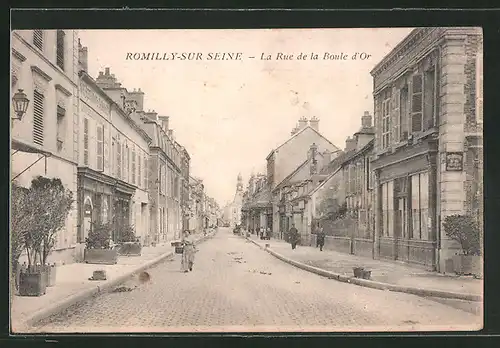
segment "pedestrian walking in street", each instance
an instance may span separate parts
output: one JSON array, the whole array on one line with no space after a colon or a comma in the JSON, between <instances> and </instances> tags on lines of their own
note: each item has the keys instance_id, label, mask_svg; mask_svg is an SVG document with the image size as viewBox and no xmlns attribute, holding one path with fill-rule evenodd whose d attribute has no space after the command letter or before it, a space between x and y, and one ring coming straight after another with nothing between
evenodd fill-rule
<instances>
[{"instance_id":1,"label":"pedestrian walking in street","mask_svg":"<svg viewBox=\"0 0 500 348\"><path fill-rule=\"evenodd\" d=\"M322 251L325 241L325 233L323 227L319 226L318 227L316 235L317 245L318 247L319 245L320 251Z\"/></svg>"},{"instance_id":2,"label":"pedestrian walking in street","mask_svg":"<svg viewBox=\"0 0 500 348\"><path fill-rule=\"evenodd\" d=\"M290 230L289 231L289 239L293 250L294 249L295 249L297 244L299 241L299 233L297 229L295 228L295 224L292 224L292 226Z\"/></svg>"},{"instance_id":3,"label":"pedestrian walking in street","mask_svg":"<svg viewBox=\"0 0 500 348\"><path fill-rule=\"evenodd\" d=\"M270 240L271 236L271 229L269 228L267 228L266 233L266 240Z\"/></svg>"},{"instance_id":4,"label":"pedestrian walking in street","mask_svg":"<svg viewBox=\"0 0 500 348\"><path fill-rule=\"evenodd\" d=\"M183 234L182 245L183 243L183 250L181 262L181 270L186 273L192 271L193 267L196 249L194 242L191 236L189 231L185 230Z\"/></svg>"},{"instance_id":5,"label":"pedestrian walking in street","mask_svg":"<svg viewBox=\"0 0 500 348\"><path fill-rule=\"evenodd\" d=\"M264 238L264 228L260 228L259 230L260 232L259 231L260 235L260 239L263 240Z\"/></svg>"}]
</instances>

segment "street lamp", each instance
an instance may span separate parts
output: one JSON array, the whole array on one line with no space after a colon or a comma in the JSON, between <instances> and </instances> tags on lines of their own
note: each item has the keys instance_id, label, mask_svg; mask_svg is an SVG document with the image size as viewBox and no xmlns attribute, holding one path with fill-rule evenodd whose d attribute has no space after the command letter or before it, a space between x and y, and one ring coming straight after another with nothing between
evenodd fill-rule
<instances>
[{"instance_id":1,"label":"street lamp","mask_svg":"<svg viewBox=\"0 0 500 348\"><path fill-rule=\"evenodd\" d=\"M22 89L18 89L18 93L17 91L12 98L14 110L17 116L12 118L14 119L21 120L23 116L26 112L30 101L27 97L27 96L23 91Z\"/></svg>"}]
</instances>

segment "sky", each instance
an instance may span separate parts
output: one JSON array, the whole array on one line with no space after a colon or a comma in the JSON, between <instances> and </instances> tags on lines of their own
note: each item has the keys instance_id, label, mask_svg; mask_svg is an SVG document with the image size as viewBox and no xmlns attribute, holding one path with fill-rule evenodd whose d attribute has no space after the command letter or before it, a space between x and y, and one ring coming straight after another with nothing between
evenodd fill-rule
<instances>
[{"instance_id":1,"label":"sky","mask_svg":"<svg viewBox=\"0 0 500 348\"><path fill-rule=\"evenodd\" d=\"M79 30L82 45L88 47L88 66L90 75L94 77L107 66L128 91L139 88L145 93L144 110L154 110L160 115L170 116L169 127L173 129L175 139L186 148L191 157L191 174L204 180L205 192L223 205L234 198L238 173L242 174L245 186L252 172L265 172L267 156L271 150L287 140L300 117L319 117L319 132L340 148L345 148L345 139L359 129L363 112L368 111L373 115L372 78L369 71L410 32L413 28L368 29L278 29L238 30ZM127 54L157 53L161 56L184 52L202 54L202 60L141 60L127 59ZM207 60L208 54L223 53L241 53L241 60ZM347 56L347 60L324 60L325 53ZM292 59L277 59L278 53L288 56L293 55ZM297 59L301 53L307 55L307 59ZM310 59L311 53L317 54L318 60ZM271 60L261 60L269 55ZM351 59L356 52L358 59ZM359 59L361 52L366 59Z\"/></svg>"}]
</instances>

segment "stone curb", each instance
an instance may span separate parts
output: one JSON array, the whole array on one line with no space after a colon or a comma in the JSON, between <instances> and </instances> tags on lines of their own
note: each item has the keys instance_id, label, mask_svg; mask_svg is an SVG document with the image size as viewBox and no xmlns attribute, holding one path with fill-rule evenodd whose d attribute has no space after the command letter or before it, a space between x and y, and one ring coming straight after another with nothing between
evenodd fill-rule
<instances>
[{"instance_id":1,"label":"stone curb","mask_svg":"<svg viewBox=\"0 0 500 348\"><path fill-rule=\"evenodd\" d=\"M32 326L38 322L60 312L64 311L66 309L91 297L105 292L117 285L124 282L131 277L136 274L152 267L164 260L174 255L174 253L170 251L161 255L156 258L137 267L128 272L94 287L87 289L81 291L34 313L22 322L21 327L23 328ZM203 237L196 241L195 244L201 243L213 237L215 233Z\"/></svg>"},{"instance_id":2,"label":"stone curb","mask_svg":"<svg viewBox=\"0 0 500 348\"><path fill-rule=\"evenodd\" d=\"M438 290L418 288L385 283L348 276L339 274L298 262L288 258L270 249L263 246L251 239L245 237L245 238L277 258L298 268L332 279L348 283L375 289L406 293L428 297L437 297L442 298L463 300L477 302L482 302L483 300L482 296L473 294L460 293Z\"/></svg>"}]
</instances>

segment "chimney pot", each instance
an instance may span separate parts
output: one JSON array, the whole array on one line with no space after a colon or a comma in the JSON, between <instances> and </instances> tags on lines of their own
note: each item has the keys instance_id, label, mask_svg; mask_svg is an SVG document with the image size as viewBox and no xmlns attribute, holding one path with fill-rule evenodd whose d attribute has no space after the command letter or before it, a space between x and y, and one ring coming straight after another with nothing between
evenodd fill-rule
<instances>
[{"instance_id":1,"label":"chimney pot","mask_svg":"<svg viewBox=\"0 0 500 348\"><path fill-rule=\"evenodd\" d=\"M372 127L372 117L368 111L365 111L363 116L362 117L362 128L368 128Z\"/></svg>"},{"instance_id":2,"label":"chimney pot","mask_svg":"<svg viewBox=\"0 0 500 348\"><path fill-rule=\"evenodd\" d=\"M110 68L108 67L106 67L105 70L105 75L108 76L109 76L110 72Z\"/></svg>"}]
</instances>

